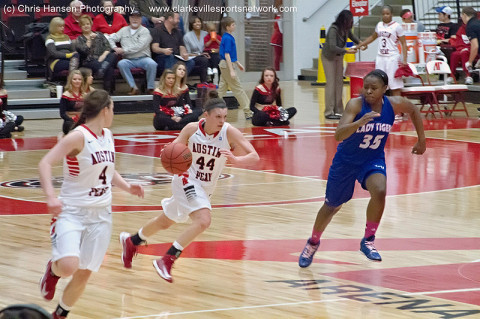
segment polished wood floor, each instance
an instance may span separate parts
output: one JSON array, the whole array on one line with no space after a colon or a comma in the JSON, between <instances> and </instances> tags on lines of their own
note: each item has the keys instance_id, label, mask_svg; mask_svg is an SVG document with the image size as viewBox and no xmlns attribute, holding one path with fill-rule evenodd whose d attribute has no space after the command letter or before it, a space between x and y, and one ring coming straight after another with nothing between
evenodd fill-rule
<instances>
[{"instance_id":1,"label":"polished wood floor","mask_svg":"<svg viewBox=\"0 0 480 319\"><path fill-rule=\"evenodd\" d=\"M288 128L254 128L244 120L241 110L229 110L229 121L242 130L263 158L259 166L246 168L227 167L213 197L213 219L211 227L186 249L173 270L174 283L170 284L159 278L152 266L152 260L162 255L185 226L177 225L152 237L134 260L132 270L123 270L118 235L121 231L134 232L161 210L160 200L170 195L169 178L161 166L158 156L162 146L176 136L176 132L154 132L151 114L116 115L113 130L116 135L117 170L128 179L145 184L146 197L142 200L115 190L113 205L114 211L112 240L101 270L93 275L83 295L70 313L69 318L413 318L480 318L480 124L476 105L469 104L470 118L457 114L453 118L424 120L428 149L424 156L414 156L409 152L415 141L415 132L409 120L396 122L386 147L388 182L387 204L376 242L383 259L381 263L370 263L358 251L364 227L368 194L357 186L353 199L343 207L324 233L321 246L312 265L306 269L299 269L297 260L309 235L318 209L322 204L328 170L337 145L333 137L336 122L323 119L323 89L299 82L283 82L284 104L297 106L298 113ZM10 140L0 140L0 307L18 303L35 303L50 311L54 309L68 280L61 279L53 302L45 302L40 295L37 283L52 252L48 234L50 220L38 182L37 162L54 144L61 127L61 120L25 121L26 130ZM61 177L61 165L54 168L54 177Z\"/></svg>"}]
</instances>

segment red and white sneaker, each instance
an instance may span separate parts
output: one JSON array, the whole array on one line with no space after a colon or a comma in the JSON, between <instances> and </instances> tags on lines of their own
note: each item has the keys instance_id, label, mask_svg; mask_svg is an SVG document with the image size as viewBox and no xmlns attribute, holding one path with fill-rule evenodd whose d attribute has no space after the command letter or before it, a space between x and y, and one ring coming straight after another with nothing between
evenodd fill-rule
<instances>
[{"instance_id":1,"label":"red and white sneaker","mask_svg":"<svg viewBox=\"0 0 480 319\"><path fill-rule=\"evenodd\" d=\"M124 265L124 267L129 269L132 268L132 261L133 257L137 254L137 246L134 245L131 240L131 236L130 234L126 232L122 232L119 236L120 243L122 244L122 261Z\"/></svg>"},{"instance_id":2,"label":"red and white sneaker","mask_svg":"<svg viewBox=\"0 0 480 319\"><path fill-rule=\"evenodd\" d=\"M53 276L51 271L52 261L50 260L47 264L46 270L44 275L43 276L40 281L40 287L41 293L44 298L49 301L53 299L55 293L56 285L60 277L54 275Z\"/></svg>"},{"instance_id":3,"label":"red and white sneaker","mask_svg":"<svg viewBox=\"0 0 480 319\"><path fill-rule=\"evenodd\" d=\"M68 317L64 316L61 316L56 314L56 312L53 312L52 315L52 319L65 319Z\"/></svg>"},{"instance_id":4,"label":"red and white sneaker","mask_svg":"<svg viewBox=\"0 0 480 319\"><path fill-rule=\"evenodd\" d=\"M176 256L170 255L164 255L161 259L155 260L153 261L153 265L160 277L161 277L165 280L171 283L173 282L173 278L171 276L171 270L174 263L177 258Z\"/></svg>"}]
</instances>

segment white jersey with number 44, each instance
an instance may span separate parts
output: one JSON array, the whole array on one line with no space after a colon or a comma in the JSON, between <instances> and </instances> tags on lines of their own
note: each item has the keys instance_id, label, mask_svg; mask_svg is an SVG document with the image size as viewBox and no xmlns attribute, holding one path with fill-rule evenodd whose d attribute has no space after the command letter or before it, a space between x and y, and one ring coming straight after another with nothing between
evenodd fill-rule
<instances>
[{"instance_id":1,"label":"white jersey with number 44","mask_svg":"<svg viewBox=\"0 0 480 319\"><path fill-rule=\"evenodd\" d=\"M220 149L230 149L230 145L227 136L227 131L230 124L225 123L219 132L208 136L203 127L204 123L204 119L199 121L198 129L189 139L188 146L192 153L192 164L188 171L189 179L193 179L199 181L203 188L210 194L212 193L218 179L226 163L226 157L220 154Z\"/></svg>"}]
</instances>

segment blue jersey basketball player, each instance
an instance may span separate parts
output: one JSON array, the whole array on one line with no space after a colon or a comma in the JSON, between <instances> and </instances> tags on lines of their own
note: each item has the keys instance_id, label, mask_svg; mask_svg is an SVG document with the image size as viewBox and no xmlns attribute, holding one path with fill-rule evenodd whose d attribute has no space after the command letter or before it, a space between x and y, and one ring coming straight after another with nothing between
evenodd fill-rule
<instances>
[{"instance_id":1,"label":"blue jersey basketball player","mask_svg":"<svg viewBox=\"0 0 480 319\"><path fill-rule=\"evenodd\" d=\"M381 257L374 245L375 235L384 210L386 193L386 171L384 147L395 117L395 113L405 113L409 114L418 135L417 143L413 146L412 153L419 155L425 153L426 145L423 126L419 111L411 102L402 97L389 97L385 95L388 85L388 77L385 72L377 69L369 73L364 79L363 96L350 100L336 130L335 137L340 143L330 168L327 183L325 201L317 215L312 234L299 258L299 267L307 267L311 264L314 255L320 244L320 237L332 218L340 209L342 205L351 199L354 191L355 179L372 195L367 208L367 217L365 234L360 244L360 251L369 259L373 261L381 261Z\"/></svg>"}]
</instances>

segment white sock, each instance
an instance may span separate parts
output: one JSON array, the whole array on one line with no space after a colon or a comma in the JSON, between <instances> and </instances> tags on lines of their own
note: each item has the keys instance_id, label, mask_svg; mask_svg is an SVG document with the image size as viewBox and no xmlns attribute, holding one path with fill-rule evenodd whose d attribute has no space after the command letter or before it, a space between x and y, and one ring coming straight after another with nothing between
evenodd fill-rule
<instances>
[{"instance_id":1,"label":"white sock","mask_svg":"<svg viewBox=\"0 0 480 319\"><path fill-rule=\"evenodd\" d=\"M138 234L141 240L146 241L147 239L147 237L143 234L142 229L143 231L143 226L138 232Z\"/></svg>"},{"instance_id":2,"label":"white sock","mask_svg":"<svg viewBox=\"0 0 480 319\"><path fill-rule=\"evenodd\" d=\"M173 244L174 247L179 250L183 251L184 248L183 248L176 240Z\"/></svg>"},{"instance_id":3,"label":"white sock","mask_svg":"<svg viewBox=\"0 0 480 319\"><path fill-rule=\"evenodd\" d=\"M70 307L65 304L64 303L62 299L60 299L59 304L61 308L67 311L70 311L72 307Z\"/></svg>"}]
</instances>

